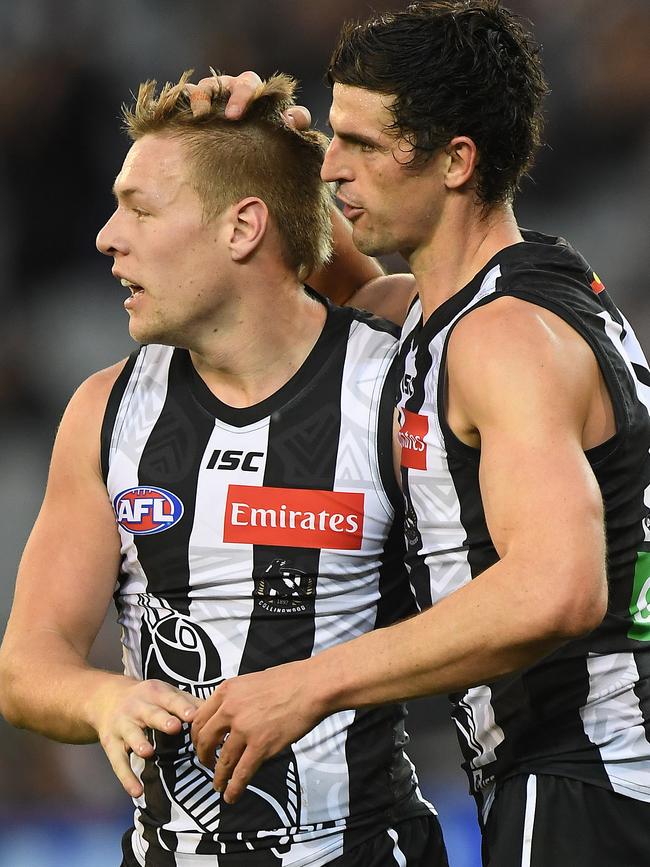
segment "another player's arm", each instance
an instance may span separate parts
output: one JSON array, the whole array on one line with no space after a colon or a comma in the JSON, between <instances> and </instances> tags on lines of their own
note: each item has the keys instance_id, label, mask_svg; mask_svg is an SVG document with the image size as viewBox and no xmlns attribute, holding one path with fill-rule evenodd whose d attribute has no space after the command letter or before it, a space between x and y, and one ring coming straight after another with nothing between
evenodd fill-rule
<instances>
[{"instance_id":1,"label":"another player's arm","mask_svg":"<svg viewBox=\"0 0 650 867\"><path fill-rule=\"evenodd\" d=\"M361 308L401 325L415 294L415 279L410 273L387 275L377 260L362 253L353 245L351 225L333 203L331 208L333 237L333 255L330 261L309 276L305 282L337 304ZM255 72L247 71L237 76L221 75L204 78L195 85L187 85L194 113L200 115L204 107L208 106L213 93L226 89L230 95L225 111L228 118L236 120L244 114L263 82ZM303 106L292 106L285 114L286 122L299 129L308 129L311 123L310 112Z\"/></svg>"},{"instance_id":2,"label":"another player's arm","mask_svg":"<svg viewBox=\"0 0 650 867\"><path fill-rule=\"evenodd\" d=\"M404 322L409 307L416 293L414 276L407 273L386 275L378 261L360 252L353 243L351 224L333 204L331 210L333 231L334 251L332 260L312 274L307 280L308 284L336 303L366 310L400 325Z\"/></svg>"},{"instance_id":3,"label":"another player's arm","mask_svg":"<svg viewBox=\"0 0 650 867\"><path fill-rule=\"evenodd\" d=\"M142 683L122 675L92 668L86 659L110 603L120 563L120 541L112 508L101 474L99 458L100 428L107 397L122 365L118 365L91 377L77 390L64 414L54 447L45 497L20 565L12 611L0 653L0 711L10 723L65 742L84 743L100 740L119 779L130 794L141 794L141 786L129 768L128 753L131 749L146 757L154 751L143 733L146 727L178 732L181 719L190 719L196 706L192 698L168 685L152 681Z\"/></svg>"},{"instance_id":4,"label":"another player's arm","mask_svg":"<svg viewBox=\"0 0 650 867\"><path fill-rule=\"evenodd\" d=\"M599 436L592 406L601 386L596 362L588 346L562 320L523 302L505 297L469 314L455 327L448 350L449 412L451 426L469 445L481 445L479 480L488 526L501 560L491 568L423 613L394 626L372 632L306 660L224 682L197 715L193 730L199 756L208 761L217 742L229 731L215 774L215 788L225 789L226 800L236 800L261 762L297 738L329 713L425 695L462 690L528 666L567 641L587 633L600 624L606 608L605 544L601 495L583 449L608 436L605 410Z\"/></svg>"}]
</instances>

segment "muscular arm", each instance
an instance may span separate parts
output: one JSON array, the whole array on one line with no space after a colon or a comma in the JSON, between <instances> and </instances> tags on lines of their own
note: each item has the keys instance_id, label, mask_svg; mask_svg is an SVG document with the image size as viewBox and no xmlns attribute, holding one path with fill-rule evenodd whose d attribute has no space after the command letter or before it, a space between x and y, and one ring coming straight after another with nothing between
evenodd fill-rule
<instances>
[{"instance_id":1,"label":"muscular arm","mask_svg":"<svg viewBox=\"0 0 650 867\"><path fill-rule=\"evenodd\" d=\"M596 363L586 344L559 319L513 299L502 299L473 312L457 326L451 338L448 357L450 425L468 445L481 445L480 486L488 525L500 558L494 566L426 611L400 624L373 632L304 661L225 682L197 716L193 731L199 754L207 760L216 743L229 731L216 771L215 786L226 789L226 799L236 800L261 761L304 733L326 715L339 710L464 689L530 665L565 642L597 627L606 608L605 549L601 493L584 454L585 430L595 437L594 398L600 387Z\"/></svg>"},{"instance_id":2,"label":"muscular arm","mask_svg":"<svg viewBox=\"0 0 650 867\"><path fill-rule=\"evenodd\" d=\"M55 443L44 502L21 560L12 610L0 653L0 709L9 722L64 742L85 743L100 740L120 780L131 794L141 794L141 787L128 766L127 753L131 749L146 757L153 751L143 731L145 725L175 732L180 726L179 716L189 720L195 704L167 685L150 682L145 686L125 676L92 668L86 659L109 605L119 569L120 542L112 508L101 475L99 461L100 427L106 401L121 364L89 378L74 395L63 417Z\"/></svg>"}]
</instances>

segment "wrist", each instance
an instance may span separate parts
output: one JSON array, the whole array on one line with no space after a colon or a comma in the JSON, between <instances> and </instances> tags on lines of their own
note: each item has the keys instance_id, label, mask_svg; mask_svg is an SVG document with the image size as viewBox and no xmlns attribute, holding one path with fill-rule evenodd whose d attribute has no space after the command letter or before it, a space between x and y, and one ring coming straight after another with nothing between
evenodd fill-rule
<instances>
[{"instance_id":1,"label":"wrist","mask_svg":"<svg viewBox=\"0 0 650 867\"><path fill-rule=\"evenodd\" d=\"M87 681L84 685L85 699L81 709L84 722L88 725L99 735L103 717L108 706L112 705L126 688L136 682L134 679L118 673L89 669Z\"/></svg>"}]
</instances>

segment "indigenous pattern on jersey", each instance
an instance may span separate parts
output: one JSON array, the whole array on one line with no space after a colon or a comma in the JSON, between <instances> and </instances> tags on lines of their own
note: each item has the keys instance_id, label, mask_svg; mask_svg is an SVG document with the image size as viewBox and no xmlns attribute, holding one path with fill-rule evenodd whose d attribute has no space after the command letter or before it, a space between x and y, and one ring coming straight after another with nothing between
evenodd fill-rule
<instances>
[{"instance_id":1,"label":"indigenous pattern on jersey","mask_svg":"<svg viewBox=\"0 0 650 867\"><path fill-rule=\"evenodd\" d=\"M586 340L596 356L612 400L618 431L609 441L585 453L601 488L605 507L609 582L609 608L603 623L589 635L568 644L528 670L450 697L471 789L483 807L493 781L520 772L562 774L650 802L650 378L649 368L633 331L585 260L561 239L525 231L525 241L502 251L462 290L437 309L423 326L419 301L410 309L399 350L403 372L399 402L403 487L407 504L406 521L407 563L420 608L426 608L474 578L498 560L485 520L478 479L479 452L458 440L448 426L443 408L446 347L453 327L468 312L505 294L546 308L564 319Z\"/></svg>"},{"instance_id":2,"label":"indigenous pattern on jersey","mask_svg":"<svg viewBox=\"0 0 650 867\"><path fill-rule=\"evenodd\" d=\"M393 471L391 441L398 337L387 324L356 311L331 306L319 340L298 372L276 394L250 408L235 409L220 402L197 374L187 351L149 344L133 354L112 391L103 425L102 454L106 483L116 513L122 544L122 568L115 596L122 629L125 673L136 678L160 678L205 699L223 679L300 659L414 612L415 606L405 569L402 520L393 521L402 504ZM155 760L131 759L144 787L144 796L137 800L131 847L139 863L159 867L201 863L250 866L324 864L402 818L430 813L432 808L421 798L411 764L405 755L404 708L394 707L337 713L261 768L237 805L226 805L212 787L212 774L195 757L187 725L177 738L155 733Z\"/></svg>"}]
</instances>

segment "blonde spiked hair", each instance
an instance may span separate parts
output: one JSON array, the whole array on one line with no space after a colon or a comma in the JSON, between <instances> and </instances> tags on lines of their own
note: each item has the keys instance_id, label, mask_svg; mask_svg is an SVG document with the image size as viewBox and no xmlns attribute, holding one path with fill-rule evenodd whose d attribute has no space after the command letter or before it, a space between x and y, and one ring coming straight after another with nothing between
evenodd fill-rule
<instances>
[{"instance_id":1,"label":"blonde spiked hair","mask_svg":"<svg viewBox=\"0 0 650 867\"><path fill-rule=\"evenodd\" d=\"M141 83L134 106L123 106L122 112L128 136L135 141L148 134L170 134L181 141L187 155L191 184L203 202L204 218L209 221L233 204L249 196L257 197L264 201L280 236L286 263L303 279L329 259L332 247L332 236L330 210L331 196L328 186L320 179L320 169L327 142L327 137L316 131L299 132L287 126L281 114L292 104L297 82L288 75L277 74L263 82L245 116L238 121L226 120L224 112L228 94L222 90L213 96L208 111L198 116L194 116L186 86L192 73L186 70L176 84L166 83L156 96L157 82L152 80Z\"/></svg>"}]
</instances>

